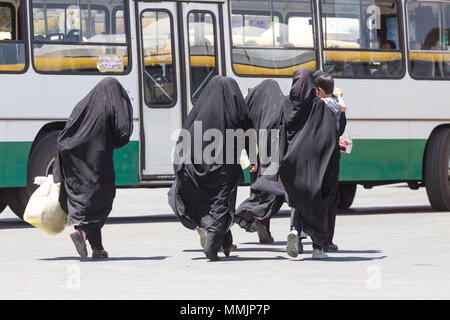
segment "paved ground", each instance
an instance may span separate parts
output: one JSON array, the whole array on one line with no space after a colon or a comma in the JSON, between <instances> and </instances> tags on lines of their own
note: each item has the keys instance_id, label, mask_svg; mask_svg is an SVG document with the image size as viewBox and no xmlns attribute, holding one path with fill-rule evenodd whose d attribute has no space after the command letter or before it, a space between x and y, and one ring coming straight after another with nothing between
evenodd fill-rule
<instances>
[{"instance_id":1,"label":"paved ground","mask_svg":"<svg viewBox=\"0 0 450 320\"><path fill-rule=\"evenodd\" d=\"M289 221L286 215L273 220L271 229L277 241L272 245L258 245L256 234L245 233L236 226L232 228L238 249L231 257L214 263L207 263L201 250L196 233L183 228L173 217L166 202L166 189L119 189L110 221L104 228L104 242L112 258L103 262L80 261L68 237L71 227L59 236L51 237L37 229L25 227L7 209L0 217L1 246L0 251L0 299L16 298L63 299L79 298L212 299L302 299L333 298L377 299L418 298L450 298L450 232L450 213L438 213L431 210L424 190L412 191L400 185L370 189L359 189L352 210L343 212L338 216L335 240L342 250L331 255L329 261L312 261L310 241L306 242L306 253L295 259L290 258L284 253L285 242ZM248 188L242 188L238 196L241 201L247 194Z\"/></svg>"}]
</instances>

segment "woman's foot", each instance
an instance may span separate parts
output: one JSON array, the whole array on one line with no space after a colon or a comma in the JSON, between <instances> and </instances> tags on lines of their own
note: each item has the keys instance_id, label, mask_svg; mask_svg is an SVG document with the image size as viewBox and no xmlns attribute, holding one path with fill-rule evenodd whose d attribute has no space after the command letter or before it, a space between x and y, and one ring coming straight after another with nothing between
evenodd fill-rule
<instances>
[{"instance_id":1,"label":"woman's foot","mask_svg":"<svg viewBox=\"0 0 450 320\"><path fill-rule=\"evenodd\" d=\"M87 248L84 237L81 230L78 229L74 231L76 232L71 233L70 236L74 244L77 251L81 258L86 259L88 254L87 249Z\"/></svg>"},{"instance_id":2,"label":"woman's foot","mask_svg":"<svg viewBox=\"0 0 450 320\"><path fill-rule=\"evenodd\" d=\"M302 243L302 239L304 238L299 237L298 244L298 252L299 254L303 254L304 252L303 244Z\"/></svg>"},{"instance_id":3,"label":"woman's foot","mask_svg":"<svg viewBox=\"0 0 450 320\"><path fill-rule=\"evenodd\" d=\"M298 256L299 250L299 240L298 233L296 230L292 230L289 234L287 238L287 242L286 251L289 256L294 257L294 258Z\"/></svg>"},{"instance_id":4,"label":"woman's foot","mask_svg":"<svg viewBox=\"0 0 450 320\"><path fill-rule=\"evenodd\" d=\"M228 257L230 254L230 252L235 251L237 248L237 246L233 244L233 239L232 234L230 229L228 232L223 235L222 242L222 249L224 254Z\"/></svg>"},{"instance_id":5,"label":"woman's foot","mask_svg":"<svg viewBox=\"0 0 450 320\"><path fill-rule=\"evenodd\" d=\"M313 249L312 255L312 259L316 260L320 260L327 259L328 257L328 255L324 253L322 249Z\"/></svg>"},{"instance_id":6,"label":"woman's foot","mask_svg":"<svg viewBox=\"0 0 450 320\"><path fill-rule=\"evenodd\" d=\"M213 253L206 250L204 252L207 258L210 262L212 262L220 260L220 259L217 254L218 253Z\"/></svg>"},{"instance_id":7,"label":"woman's foot","mask_svg":"<svg viewBox=\"0 0 450 320\"><path fill-rule=\"evenodd\" d=\"M324 246L324 252L337 252L338 250L338 246L336 244L332 243L331 244Z\"/></svg>"},{"instance_id":8,"label":"woman's foot","mask_svg":"<svg viewBox=\"0 0 450 320\"><path fill-rule=\"evenodd\" d=\"M223 236L224 235L213 232L207 232L206 235L205 243L204 252L209 261L215 261L219 260L218 255L217 255L219 250L222 245L222 240Z\"/></svg>"},{"instance_id":9,"label":"woman's foot","mask_svg":"<svg viewBox=\"0 0 450 320\"><path fill-rule=\"evenodd\" d=\"M255 220L252 225L252 229L254 229L257 233L259 238L259 242L265 244L269 243L273 243L274 241L273 237L270 234L265 225L261 222L257 220Z\"/></svg>"},{"instance_id":10,"label":"woman's foot","mask_svg":"<svg viewBox=\"0 0 450 320\"><path fill-rule=\"evenodd\" d=\"M108 257L108 253L104 250L103 249L101 250L94 248L93 247L92 259L107 259Z\"/></svg>"},{"instance_id":11,"label":"woman's foot","mask_svg":"<svg viewBox=\"0 0 450 320\"><path fill-rule=\"evenodd\" d=\"M201 247L204 248L205 246L206 234L206 230L200 227L199 227L196 229L198 233L199 234Z\"/></svg>"}]
</instances>

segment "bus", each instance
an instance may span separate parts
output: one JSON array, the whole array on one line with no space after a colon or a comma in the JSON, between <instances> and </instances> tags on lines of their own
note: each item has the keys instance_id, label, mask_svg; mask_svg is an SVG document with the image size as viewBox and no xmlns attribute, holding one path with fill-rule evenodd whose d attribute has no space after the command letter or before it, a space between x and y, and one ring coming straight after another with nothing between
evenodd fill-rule
<instances>
[{"instance_id":1,"label":"bus","mask_svg":"<svg viewBox=\"0 0 450 320\"><path fill-rule=\"evenodd\" d=\"M236 80L244 96L264 79L275 78L286 95L289 91L294 70L300 66L327 71L334 77L337 86L343 88L348 106L348 130L354 142L352 154L343 154L341 159L339 208L351 207L357 184L369 188L379 185L406 182L411 189L425 187L432 207L436 210L450 210L450 105L448 96L450 80L450 0L197 0L193 1L89 0L0 0L0 212L7 206L20 217L34 188L33 178L51 173L56 151L56 139L76 103L104 77L116 77L126 89L133 104L134 131L129 143L114 153L117 186L137 186L142 184L167 185L173 178L171 151L175 142L173 135L180 127L202 90L214 75L225 75Z\"/></svg>"}]
</instances>

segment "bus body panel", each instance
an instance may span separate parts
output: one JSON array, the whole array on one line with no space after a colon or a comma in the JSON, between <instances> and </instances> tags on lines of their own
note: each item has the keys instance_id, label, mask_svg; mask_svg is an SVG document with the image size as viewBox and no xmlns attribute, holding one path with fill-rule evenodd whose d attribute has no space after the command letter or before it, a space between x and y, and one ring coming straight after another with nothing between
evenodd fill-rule
<instances>
[{"instance_id":1,"label":"bus body panel","mask_svg":"<svg viewBox=\"0 0 450 320\"><path fill-rule=\"evenodd\" d=\"M352 154L342 154L340 180L356 182L367 181L403 181L423 179L423 161L427 140L434 129L441 125L450 125L450 110L447 97L448 81L417 80L410 77L405 55L406 74L400 79L352 79L336 78L335 85L344 89L344 98L347 103L348 131L353 140ZM45 124L54 121L67 119L76 103L88 93L105 76L101 75L60 74L40 74L35 71L32 60L31 37L28 35L28 49L30 64L25 74L0 74L2 89L2 105L0 109L0 187L20 187L26 185L26 170L29 153L36 135ZM143 101L140 85L138 39L139 32L136 28L135 1L129 1L131 69L128 74L115 76L127 90L133 105L134 119L134 131L130 144L114 152L117 185L133 185L139 183L145 174L166 174L171 165L167 152L158 152L159 148L167 150L167 137L163 140L158 138L158 132L162 132L169 123L171 128L181 126L181 110L155 109L150 110ZM264 75L265 71L257 67L233 65L229 6L226 2L223 6L224 49L220 51L219 58L225 60L226 74L236 80L244 96L264 79L275 78L285 94L289 94L292 79L288 77L276 77ZM141 157L143 138L154 139L154 149L145 148L145 154ZM247 72L259 72L260 76L242 76L235 73L243 70ZM147 4L148 8L163 8L165 3ZM181 85L189 88L189 84L181 84L176 87L179 100L181 95ZM156 165L150 170L146 164L140 162L146 159ZM389 59L390 53L379 53L380 60ZM417 57L425 60L431 57L415 53ZM176 59L179 63L179 52L174 52ZM176 78L180 79L180 72L177 68ZM173 33L178 36L178 30L176 25ZM175 48L179 46L177 38ZM141 132L141 124L145 130Z\"/></svg>"}]
</instances>

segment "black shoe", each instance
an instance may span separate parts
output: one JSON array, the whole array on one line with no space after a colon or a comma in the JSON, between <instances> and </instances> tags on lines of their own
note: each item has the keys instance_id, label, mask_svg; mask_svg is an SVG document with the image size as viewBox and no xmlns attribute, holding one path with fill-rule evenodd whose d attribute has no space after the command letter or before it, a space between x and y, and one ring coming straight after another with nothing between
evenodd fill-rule
<instances>
[{"instance_id":1,"label":"black shoe","mask_svg":"<svg viewBox=\"0 0 450 320\"><path fill-rule=\"evenodd\" d=\"M230 252L235 251L237 248L237 246L233 244L233 239L232 234L230 229L223 237L222 242L222 248L223 252L227 258L230 254Z\"/></svg>"},{"instance_id":2,"label":"black shoe","mask_svg":"<svg viewBox=\"0 0 450 320\"><path fill-rule=\"evenodd\" d=\"M333 243L330 244L325 246L324 245L323 251L326 252L337 252L338 250L338 246Z\"/></svg>"},{"instance_id":3,"label":"black shoe","mask_svg":"<svg viewBox=\"0 0 450 320\"><path fill-rule=\"evenodd\" d=\"M218 255L217 255L222 243L223 234L218 234L214 232L207 232L205 241L205 245L204 252L209 261L215 261L219 260Z\"/></svg>"},{"instance_id":4,"label":"black shoe","mask_svg":"<svg viewBox=\"0 0 450 320\"><path fill-rule=\"evenodd\" d=\"M270 232L267 230L265 225L261 222L257 220L255 220L252 225L252 228L256 230L257 233L259 238L259 242L263 244L271 243L275 242L274 241L273 237L271 237Z\"/></svg>"},{"instance_id":5,"label":"black shoe","mask_svg":"<svg viewBox=\"0 0 450 320\"><path fill-rule=\"evenodd\" d=\"M302 242L302 238L300 237L299 237L298 246L298 252L299 254L303 254L304 252L304 250Z\"/></svg>"},{"instance_id":6,"label":"black shoe","mask_svg":"<svg viewBox=\"0 0 450 320\"><path fill-rule=\"evenodd\" d=\"M207 258L210 262L212 262L220 260L220 259L217 254L216 252L215 254L205 250L204 252Z\"/></svg>"}]
</instances>

